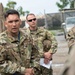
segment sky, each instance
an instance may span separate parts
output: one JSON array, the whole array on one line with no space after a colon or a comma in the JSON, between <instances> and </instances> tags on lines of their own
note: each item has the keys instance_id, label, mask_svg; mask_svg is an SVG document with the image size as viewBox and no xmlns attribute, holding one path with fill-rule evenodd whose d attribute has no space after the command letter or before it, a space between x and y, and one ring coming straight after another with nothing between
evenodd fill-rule
<instances>
[{"instance_id":1,"label":"sky","mask_svg":"<svg viewBox=\"0 0 75 75\"><path fill-rule=\"evenodd\" d=\"M15 1L17 3L16 8L19 8L17 7L22 6L24 11L30 11L30 13L35 13L33 14L39 15L44 14L44 10L46 14L47 13L54 13L59 12L59 10L56 4L56 2L59 2L61 0L12 0ZM5 7L8 1L9 0L0 0L0 1L3 5Z\"/></svg>"}]
</instances>

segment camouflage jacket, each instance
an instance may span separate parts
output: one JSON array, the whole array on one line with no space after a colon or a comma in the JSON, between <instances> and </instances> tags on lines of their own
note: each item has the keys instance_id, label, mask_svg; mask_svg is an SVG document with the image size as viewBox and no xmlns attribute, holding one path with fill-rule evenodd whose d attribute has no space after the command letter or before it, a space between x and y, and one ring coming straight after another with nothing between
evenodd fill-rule
<instances>
[{"instance_id":1,"label":"camouflage jacket","mask_svg":"<svg viewBox=\"0 0 75 75\"><path fill-rule=\"evenodd\" d=\"M41 57L43 57L43 53L49 51L50 53L55 53L57 51L57 42L54 36L53 36L53 34L49 31L42 27L39 27L34 31L29 30L29 28L27 29L33 39L33 45L34 45L35 50L38 50L39 53L39 52ZM36 53L36 52L33 52L33 53ZM46 42L45 40L47 40ZM46 46L44 47L44 46ZM48 46L48 48L47 47ZM45 42L44 41L45 41ZM46 48L46 49L45 48ZM47 49L48 49L48 50ZM37 54L36 55L37 55Z\"/></svg>"},{"instance_id":2,"label":"camouflage jacket","mask_svg":"<svg viewBox=\"0 0 75 75\"><path fill-rule=\"evenodd\" d=\"M74 59L75 53L75 44L73 44L71 50L70 54L69 54L66 62L61 72L60 71L60 75L75 75L75 57Z\"/></svg>"},{"instance_id":3,"label":"camouflage jacket","mask_svg":"<svg viewBox=\"0 0 75 75\"><path fill-rule=\"evenodd\" d=\"M32 51L31 48L31 42L33 41L31 41L29 36L26 34L24 34L26 33L22 31L24 30L20 30L20 33L18 37L17 38L11 37L13 36L8 36L8 35L7 31L4 31L4 32L0 34L0 73L3 73L0 75L6 75L6 73L9 73L10 75L16 72L24 73L25 69L25 68L29 68L30 66L31 52Z\"/></svg>"},{"instance_id":4,"label":"camouflage jacket","mask_svg":"<svg viewBox=\"0 0 75 75\"><path fill-rule=\"evenodd\" d=\"M67 34L67 39L68 43L69 51L70 52L72 45L75 44L75 26L70 30L69 31Z\"/></svg>"}]
</instances>

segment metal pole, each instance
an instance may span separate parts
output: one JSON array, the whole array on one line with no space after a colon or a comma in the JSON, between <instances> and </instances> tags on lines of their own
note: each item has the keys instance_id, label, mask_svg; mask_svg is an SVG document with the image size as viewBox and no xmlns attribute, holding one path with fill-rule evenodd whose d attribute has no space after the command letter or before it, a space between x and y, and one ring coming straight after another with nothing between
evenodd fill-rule
<instances>
[{"instance_id":1,"label":"metal pole","mask_svg":"<svg viewBox=\"0 0 75 75\"><path fill-rule=\"evenodd\" d=\"M47 21L45 11L44 9L45 21L45 27L48 29Z\"/></svg>"},{"instance_id":2,"label":"metal pole","mask_svg":"<svg viewBox=\"0 0 75 75\"><path fill-rule=\"evenodd\" d=\"M75 0L74 1L74 9L75 7Z\"/></svg>"}]
</instances>

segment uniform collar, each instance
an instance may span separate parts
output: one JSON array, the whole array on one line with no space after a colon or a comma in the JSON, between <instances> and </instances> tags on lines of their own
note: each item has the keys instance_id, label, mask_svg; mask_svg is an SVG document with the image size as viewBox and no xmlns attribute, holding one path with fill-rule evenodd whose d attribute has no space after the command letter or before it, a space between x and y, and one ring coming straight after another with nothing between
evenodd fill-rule
<instances>
[{"instance_id":1,"label":"uniform collar","mask_svg":"<svg viewBox=\"0 0 75 75\"><path fill-rule=\"evenodd\" d=\"M19 37L18 36L15 36L15 37L11 36L11 35L8 35L8 32L6 31L6 35L8 39L12 43L12 42L19 42ZM19 36L21 36L18 34ZM19 32L20 33L20 32Z\"/></svg>"}]
</instances>

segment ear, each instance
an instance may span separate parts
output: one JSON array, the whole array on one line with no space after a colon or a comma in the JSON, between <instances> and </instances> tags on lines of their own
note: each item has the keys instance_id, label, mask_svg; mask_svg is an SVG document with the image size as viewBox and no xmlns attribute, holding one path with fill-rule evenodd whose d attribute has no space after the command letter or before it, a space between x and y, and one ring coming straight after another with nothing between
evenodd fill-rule
<instances>
[{"instance_id":1,"label":"ear","mask_svg":"<svg viewBox=\"0 0 75 75\"><path fill-rule=\"evenodd\" d=\"M28 21L26 20L25 21L28 25Z\"/></svg>"},{"instance_id":2,"label":"ear","mask_svg":"<svg viewBox=\"0 0 75 75\"><path fill-rule=\"evenodd\" d=\"M20 18L20 25L22 25L22 22Z\"/></svg>"},{"instance_id":3,"label":"ear","mask_svg":"<svg viewBox=\"0 0 75 75\"><path fill-rule=\"evenodd\" d=\"M7 29L7 22L5 20L4 24Z\"/></svg>"}]
</instances>

